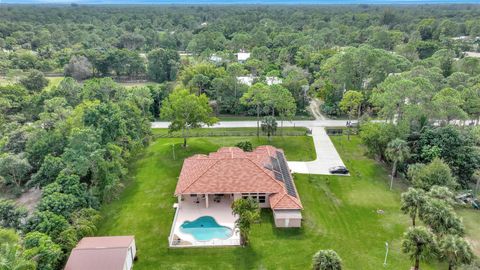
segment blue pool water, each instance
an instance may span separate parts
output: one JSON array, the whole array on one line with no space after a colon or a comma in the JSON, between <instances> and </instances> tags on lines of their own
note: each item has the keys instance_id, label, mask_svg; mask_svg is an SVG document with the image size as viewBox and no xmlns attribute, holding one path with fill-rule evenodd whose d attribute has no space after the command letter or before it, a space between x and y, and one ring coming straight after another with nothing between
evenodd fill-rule
<instances>
[{"instance_id":1,"label":"blue pool water","mask_svg":"<svg viewBox=\"0 0 480 270\"><path fill-rule=\"evenodd\" d=\"M232 234L232 229L224 226L219 225L213 217L209 216L203 216L193 221L186 221L179 227L181 232L191 234L197 241L208 241L214 239L225 239L229 238Z\"/></svg>"}]
</instances>

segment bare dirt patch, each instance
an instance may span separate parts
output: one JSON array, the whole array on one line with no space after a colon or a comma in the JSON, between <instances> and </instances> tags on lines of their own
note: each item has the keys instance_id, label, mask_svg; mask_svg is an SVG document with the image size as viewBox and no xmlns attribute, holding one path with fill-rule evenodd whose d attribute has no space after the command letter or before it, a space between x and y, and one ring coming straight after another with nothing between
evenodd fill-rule
<instances>
[{"instance_id":1,"label":"bare dirt patch","mask_svg":"<svg viewBox=\"0 0 480 270\"><path fill-rule=\"evenodd\" d=\"M40 200L42 193L40 189L38 188L31 188L20 196L16 201L18 204L24 206L28 211L31 214L35 209Z\"/></svg>"}]
</instances>

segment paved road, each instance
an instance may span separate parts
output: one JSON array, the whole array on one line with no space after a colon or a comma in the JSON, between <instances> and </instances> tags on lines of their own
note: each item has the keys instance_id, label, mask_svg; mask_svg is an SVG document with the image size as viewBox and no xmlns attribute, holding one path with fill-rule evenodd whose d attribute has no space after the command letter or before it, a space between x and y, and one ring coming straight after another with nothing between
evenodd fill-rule
<instances>
[{"instance_id":1,"label":"paved road","mask_svg":"<svg viewBox=\"0 0 480 270\"><path fill-rule=\"evenodd\" d=\"M345 127L347 120L296 120L294 121L284 121L283 124L284 127L305 127L309 128L316 127ZM257 121L221 121L209 128L223 128L244 127L257 127ZM152 128L168 128L169 122L152 122L151 125Z\"/></svg>"},{"instance_id":2,"label":"paved road","mask_svg":"<svg viewBox=\"0 0 480 270\"><path fill-rule=\"evenodd\" d=\"M317 158L313 161L307 162L303 162L289 161L289 165L291 170L296 173L329 175L328 168L335 166L345 166L329 137L326 132L324 127L344 127L346 124L346 120L307 120L305 121L285 121L283 124L284 127L306 127L311 129ZM222 128L245 127L257 127L257 121L223 121L225 122L220 122L209 128ZM152 122L152 128L167 128L169 124L168 122Z\"/></svg>"}]
</instances>

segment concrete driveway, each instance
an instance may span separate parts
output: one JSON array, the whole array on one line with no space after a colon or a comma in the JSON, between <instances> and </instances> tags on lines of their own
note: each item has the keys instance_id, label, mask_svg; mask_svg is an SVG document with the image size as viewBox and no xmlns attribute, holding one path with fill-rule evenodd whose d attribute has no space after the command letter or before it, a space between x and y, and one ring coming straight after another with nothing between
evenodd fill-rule
<instances>
[{"instance_id":1,"label":"concrete driveway","mask_svg":"<svg viewBox=\"0 0 480 270\"><path fill-rule=\"evenodd\" d=\"M311 174L330 175L329 171L328 169L334 166L345 166L342 160L330 139L323 127L312 127L312 135L317 156L315 161L306 162L288 161L289 166L293 173Z\"/></svg>"}]
</instances>

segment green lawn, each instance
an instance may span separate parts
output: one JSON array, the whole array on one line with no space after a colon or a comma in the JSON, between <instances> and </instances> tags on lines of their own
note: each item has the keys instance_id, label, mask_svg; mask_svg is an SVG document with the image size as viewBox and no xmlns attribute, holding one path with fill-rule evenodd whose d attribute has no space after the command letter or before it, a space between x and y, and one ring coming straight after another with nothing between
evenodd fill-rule
<instances>
[{"instance_id":1,"label":"green lawn","mask_svg":"<svg viewBox=\"0 0 480 270\"><path fill-rule=\"evenodd\" d=\"M153 82L147 81L149 82L117 82L118 84L123 86L127 88L138 87L142 87L150 85L156 85L159 83Z\"/></svg>"},{"instance_id":2,"label":"green lawn","mask_svg":"<svg viewBox=\"0 0 480 270\"><path fill-rule=\"evenodd\" d=\"M479 227L480 221L480 211L476 210L468 209L462 209L457 211L459 215L462 219L466 229L466 238L470 241L473 250L477 257L480 257L480 225Z\"/></svg>"},{"instance_id":3,"label":"green lawn","mask_svg":"<svg viewBox=\"0 0 480 270\"><path fill-rule=\"evenodd\" d=\"M45 78L49 81L49 85L46 87L49 89L56 86L60 83L60 81L64 79L64 77L47 77ZM0 77L0 86L5 85L13 84L17 82L8 78L2 77Z\"/></svg>"},{"instance_id":4,"label":"green lawn","mask_svg":"<svg viewBox=\"0 0 480 270\"><path fill-rule=\"evenodd\" d=\"M218 117L220 121L256 121L256 116L251 116L231 115L220 115L216 117ZM292 120L314 120L315 118L309 115L295 115Z\"/></svg>"},{"instance_id":5,"label":"green lawn","mask_svg":"<svg viewBox=\"0 0 480 270\"><path fill-rule=\"evenodd\" d=\"M299 229L274 229L271 211L262 211L262 221L254 226L251 236L251 245L245 248L221 248L169 249L167 241L174 213L172 206L175 201L173 194L183 159L196 153L207 153L216 150L219 146L232 145L241 140L251 140L255 145L267 143L264 138L224 137L190 138L188 149L182 149L179 145L182 139L172 138L161 138L152 143L139 159L132 164L131 176L132 180L127 186L120 199L102 208L103 221L97 235L135 235L138 249L138 260L135 265L136 269L309 269L312 255L319 249L335 249L343 259L345 269L383 269L383 261L385 253L385 241L389 241L391 249L386 269L409 269L410 263L407 257L400 252L400 239L409 222L408 218L399 212L399 203L400 191L388 191L387 172L381 165L365 157L358 137L353 136L351 141L347 141L345 136L332 138L344 161L351 171L352 177L295 175L296 184L305 209L303 227ZM289 160L310 160L315 158L311 138L306 136L274 138L272 144L284 149ZM172 157L172 143L176 143L176 161ZM438 269L438 265L426 266L421 269ZM381 209L383 214L376 213Z\"/></svg>"},{"instance_id":6,"label":"green lawn","mask_svg":"<svg viewBox=\"0 0 480 270\"><path fill-rule=\"evenodd\" d=\"M221 136L226 137L235 136L242 137L247 136L252 137L256 137L257 132L257 128L253 127L254 128L203 128L191 129L189 132L189 137L204 137ZM308 129L304 127L285 127L283 128L278 128L276 134L279 135L292 136L296 136L300 135L306 139L305 135ZM156 128L151 130L155 137L183 137L181 131L171 132L170 134L168 128ZM265 135L260 131L261 136Z\"/></svg>"}]
</instances>

